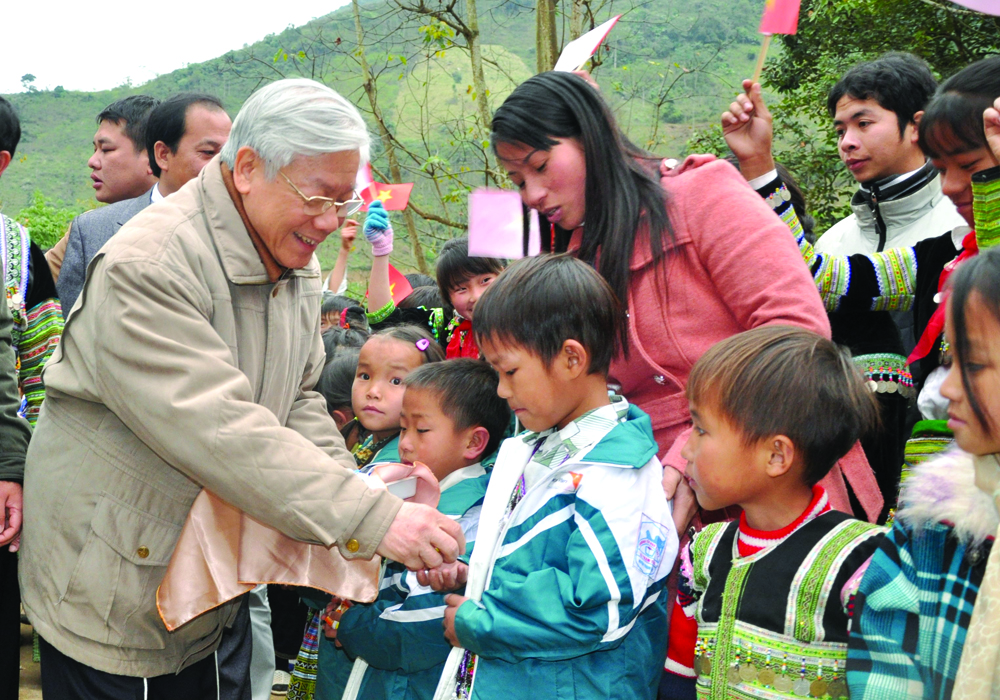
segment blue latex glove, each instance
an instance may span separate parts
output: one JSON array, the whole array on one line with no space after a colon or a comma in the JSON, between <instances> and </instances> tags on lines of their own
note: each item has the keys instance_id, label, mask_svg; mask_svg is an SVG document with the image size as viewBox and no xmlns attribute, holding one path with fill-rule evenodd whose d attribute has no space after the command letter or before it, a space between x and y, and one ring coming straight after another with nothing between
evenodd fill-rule
<instances>
[{"instance_id":1,"label":"blue latex glove","mask_svg":"<svg viewBox=\"0 0 1000 700\"><path fill-rule=\"evenodd\" d=\"M388 214L380 200L373 200L369 206L363 232L367 239L372 242L383 234L385 230L392 228L389 219Z\"/></svg>"},{"instance_id":2,"label":"blue latex glove","mask_svg":"<svg viewBox=\"0 0 1000 700\"><path fill-rule=\"evenodd\" d=\"M375 257L389 255L393 248L393 231L385 208L380 200L373 200L369 207L363 231L366 238L372 245L372 252Z\"/></svg>"}]
</instances>

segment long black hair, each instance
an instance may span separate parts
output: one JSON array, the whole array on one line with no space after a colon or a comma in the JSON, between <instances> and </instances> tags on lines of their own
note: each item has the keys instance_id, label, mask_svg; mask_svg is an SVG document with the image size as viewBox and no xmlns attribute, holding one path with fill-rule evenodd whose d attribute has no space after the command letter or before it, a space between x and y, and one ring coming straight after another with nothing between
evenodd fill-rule
<instances>
[{"instance_id":1,"label":"long black hair","mask_svg":"<svg viewBox=\"0 0 1000 700\"><path fill-rule=\"evenodd\" d=\"M647 224L652 257L655 263L666 255L667 244L673 237L662 188L659 182L658 159L632 144L621 132L610 109L597 91L579 76L562 72L545 72L534 76L517 87L494 114L491 139L495 153L498 143L523 144L529 148L547 151L558 143L555 139L576 138L583 148L586 169L585 198L585 224L578 258L596 267L609 284L623 306L627 307L631 262L637 234L643 224ZM628 354L628 324L622 319L618 331L623 353ZM562 232L561 240L568 240L567 232ZM662 286L662 277L656 281Z\"/></svg>"},{"instance_id":2,"label":"long black hair","mask_svg":"<svg viewBox=\"0 0 1000 700\"><path fill-rule=\"evenodd\" d=\"M975 292L985 308L1000 322L1000 248L994 248L982 253L960 265L950 280L952 292L949 309L954 332L954 343L953 352L959 364L963 386L971 408L982 428L990 433L998 426L985 412L968 370L971 345L968 336L967 310L970 296Z\"/></svg>"},{"instance_id":3,"label":"long black hair","mask_svg":"<svg viewBox=\"0 0 1000 700\"><path fill-rule=\"evenodd\" d=\"M952 155L988 147L984 129L983 113L1000 93L1000 56L992 56L971 64L941 84L919 123L919 144L924 153L932 158L947 154Z\"/></svg>"}]
</instances>

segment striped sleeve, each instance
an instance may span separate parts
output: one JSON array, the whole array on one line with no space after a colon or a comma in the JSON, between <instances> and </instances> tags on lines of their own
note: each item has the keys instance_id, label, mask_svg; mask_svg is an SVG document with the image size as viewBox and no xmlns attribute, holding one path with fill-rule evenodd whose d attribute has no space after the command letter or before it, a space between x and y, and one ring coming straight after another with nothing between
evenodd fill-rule
<instances>
[{"instance_id":1,"label":"striped sleeve","mask_svg":"<svg viewBox=\"0 0 1000 700\"><path fill-rule=\"evenodd\" d=\"M806 238L800 221L791 203L787 188L779 176L757 191L789 228L796 240L803 258L810 270L827 311L849 310L856 311L906 311L912 307L916 291L918 263L916 249L912 247L895 248L869 255L861 254L846 256L820 254Z\"/></svg>"}]
</instances>

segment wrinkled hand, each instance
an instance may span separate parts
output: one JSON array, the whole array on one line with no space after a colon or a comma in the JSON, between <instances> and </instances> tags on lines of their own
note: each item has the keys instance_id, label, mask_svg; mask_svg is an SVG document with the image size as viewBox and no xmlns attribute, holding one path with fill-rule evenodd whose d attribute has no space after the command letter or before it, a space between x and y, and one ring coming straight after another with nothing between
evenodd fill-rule
<instances>
[{"instance_id":1,"label":"wrinkled hand","mask_svg":"<svg viewBox=\"0 0 1000 700\"><path fill-rule=\"evenodd\" d=\"M366 238L372 245L372 254L377 257L388 255L393 251L393 231L386 211L383 204L380 200L373 200L369 207L363 231Z\"/></svg>"},{"instance_id":2,"label":"wrinkled hand","mask_svg":"<svg viewBox=\"0 0 1000 700\"><path fill-rule=\"evenodd\" d=\"M353 251L354 244L357 236L357 230L359 226L359 222L353 219L347 219L344 223L340 231L341 243L341 249L348 253Z\"/></svg>"},{"instance_id":3,"label":"wrinkled hand","mask_svg":"<svg viewBox=\"0 0 1000 700\"><path fill-rule=\"evenodd\" d=\"M466 584L468 579L468 566L462 562L457 560L452 563L442 565L433 569L424 569L416 572L417 581L421 586L429 587L438 592L457 590Z\"/></svg>"},{"instance_id":4,"label":"wrinkled hand","mask_svg":"<svg viewBox=\"0 0 1000 700\"><path fill-rule=\"evenodd\" d=\"M426 505L404 502L376 550L379 555L403 564L410 570L433 569L444 563L454 562L460 554L465 553L465 538L459 525L453 520Z\"/></svg>"},{"instance_id":5,"label":"wrinkled hand","mask_svg":"<svg viewBox=\"0 0 1000 700\"><path fill-rule=\"evenodd\" d=\"M456 594L452 594L445 597L445 601L448 606L444 613L443 625L445 639L454 646L461 648L461 644L457 636L455 629L455 617L460 606L470 598Z\"/></svg>"},{"instance_id":6,"label":"wrinkled hand","mask_svg":"<svg viewBox=\"0 0 1000 700\"><path fill-rule=\"evenodd\" d=\"M1000 96L994 102L992 107L988 107L984 112L984 128L988 144L995 158L1000 162Z\"/></svg>"},{"instance_id":7,"label":"wrinkled hand","mask_svg":"<svg viewBox=\"0 0 1000 700\"><path fill-rule=\"evenodd\" d=\"M721 118L724 137L728 145L740 162L742 175L748 180L765 174L775 168L772 154L773 130L772 118L763 100L760 84L745 79L742 84L745 92L740 94Z\"/></svg>"},{"instance_id":8,"label":"wrinkled hand","mask_svg":"<svg viewBox=\"0 0 1000 700\"><path fill-rule=\"evenodd\" d=\"M21 484L9 481L0 481L0 547L10 544L9 551L14 552L18 551L20 543L20 534L23 511L23 494Z\"/></svg>"}]
</instances>

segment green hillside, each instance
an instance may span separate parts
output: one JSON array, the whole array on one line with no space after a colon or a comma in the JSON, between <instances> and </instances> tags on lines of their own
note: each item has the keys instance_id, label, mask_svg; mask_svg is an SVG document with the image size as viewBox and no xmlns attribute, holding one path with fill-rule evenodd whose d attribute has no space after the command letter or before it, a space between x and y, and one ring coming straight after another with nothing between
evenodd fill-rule
<instances>
[{"instance_id":1,"label":"green hillside","mask_svg":"<svg viewBox=\"0 0 1000 700\"><path fill-rule=\"evenodd\" d=\"M22 118L23 139L13 162L0 183L0 202L8 213L24 209L36 191L58 206L76 209L94 207L87 165L97 112L115 99L140 92L163 98L179 90L201 90L219 95L232 115L259 84L288 75L318 78L351 98L367 116L372 112L362 86L351 5L301 27L291 28L212 60L178 69L140 86L126 85L100 92L36 91L8 95ZM735 91L739 78L751 72L758 41L759 0L652 0L644 4L613 2L595 19L599 24L614 12L625 15L610 37L595 74L631 139L661 153L679 154L693 129L713 119ZM482 183L463 173L476 170L467 146L475 111L469 53L449 44L426 43L428 19L405 13L380 0L361 4L366 50L378 78L380 108L398 140L418 153L403 161L404 176L418 181L413 203L453 221L464 221L464 190ZM480 0L478 7L489 101L494 108L514 86L536 72L534 5L492 0ZM420 219L418 229L429 257L442 241L458 230ZM430 166L449 172L443 189L424 176ZM379 141L373 141L373 164L383 172L387 170ZM337 241L329 241L320 255L330 265ZM442 194L453 201L442 206Z\"/></svg>"}]
</instances>

